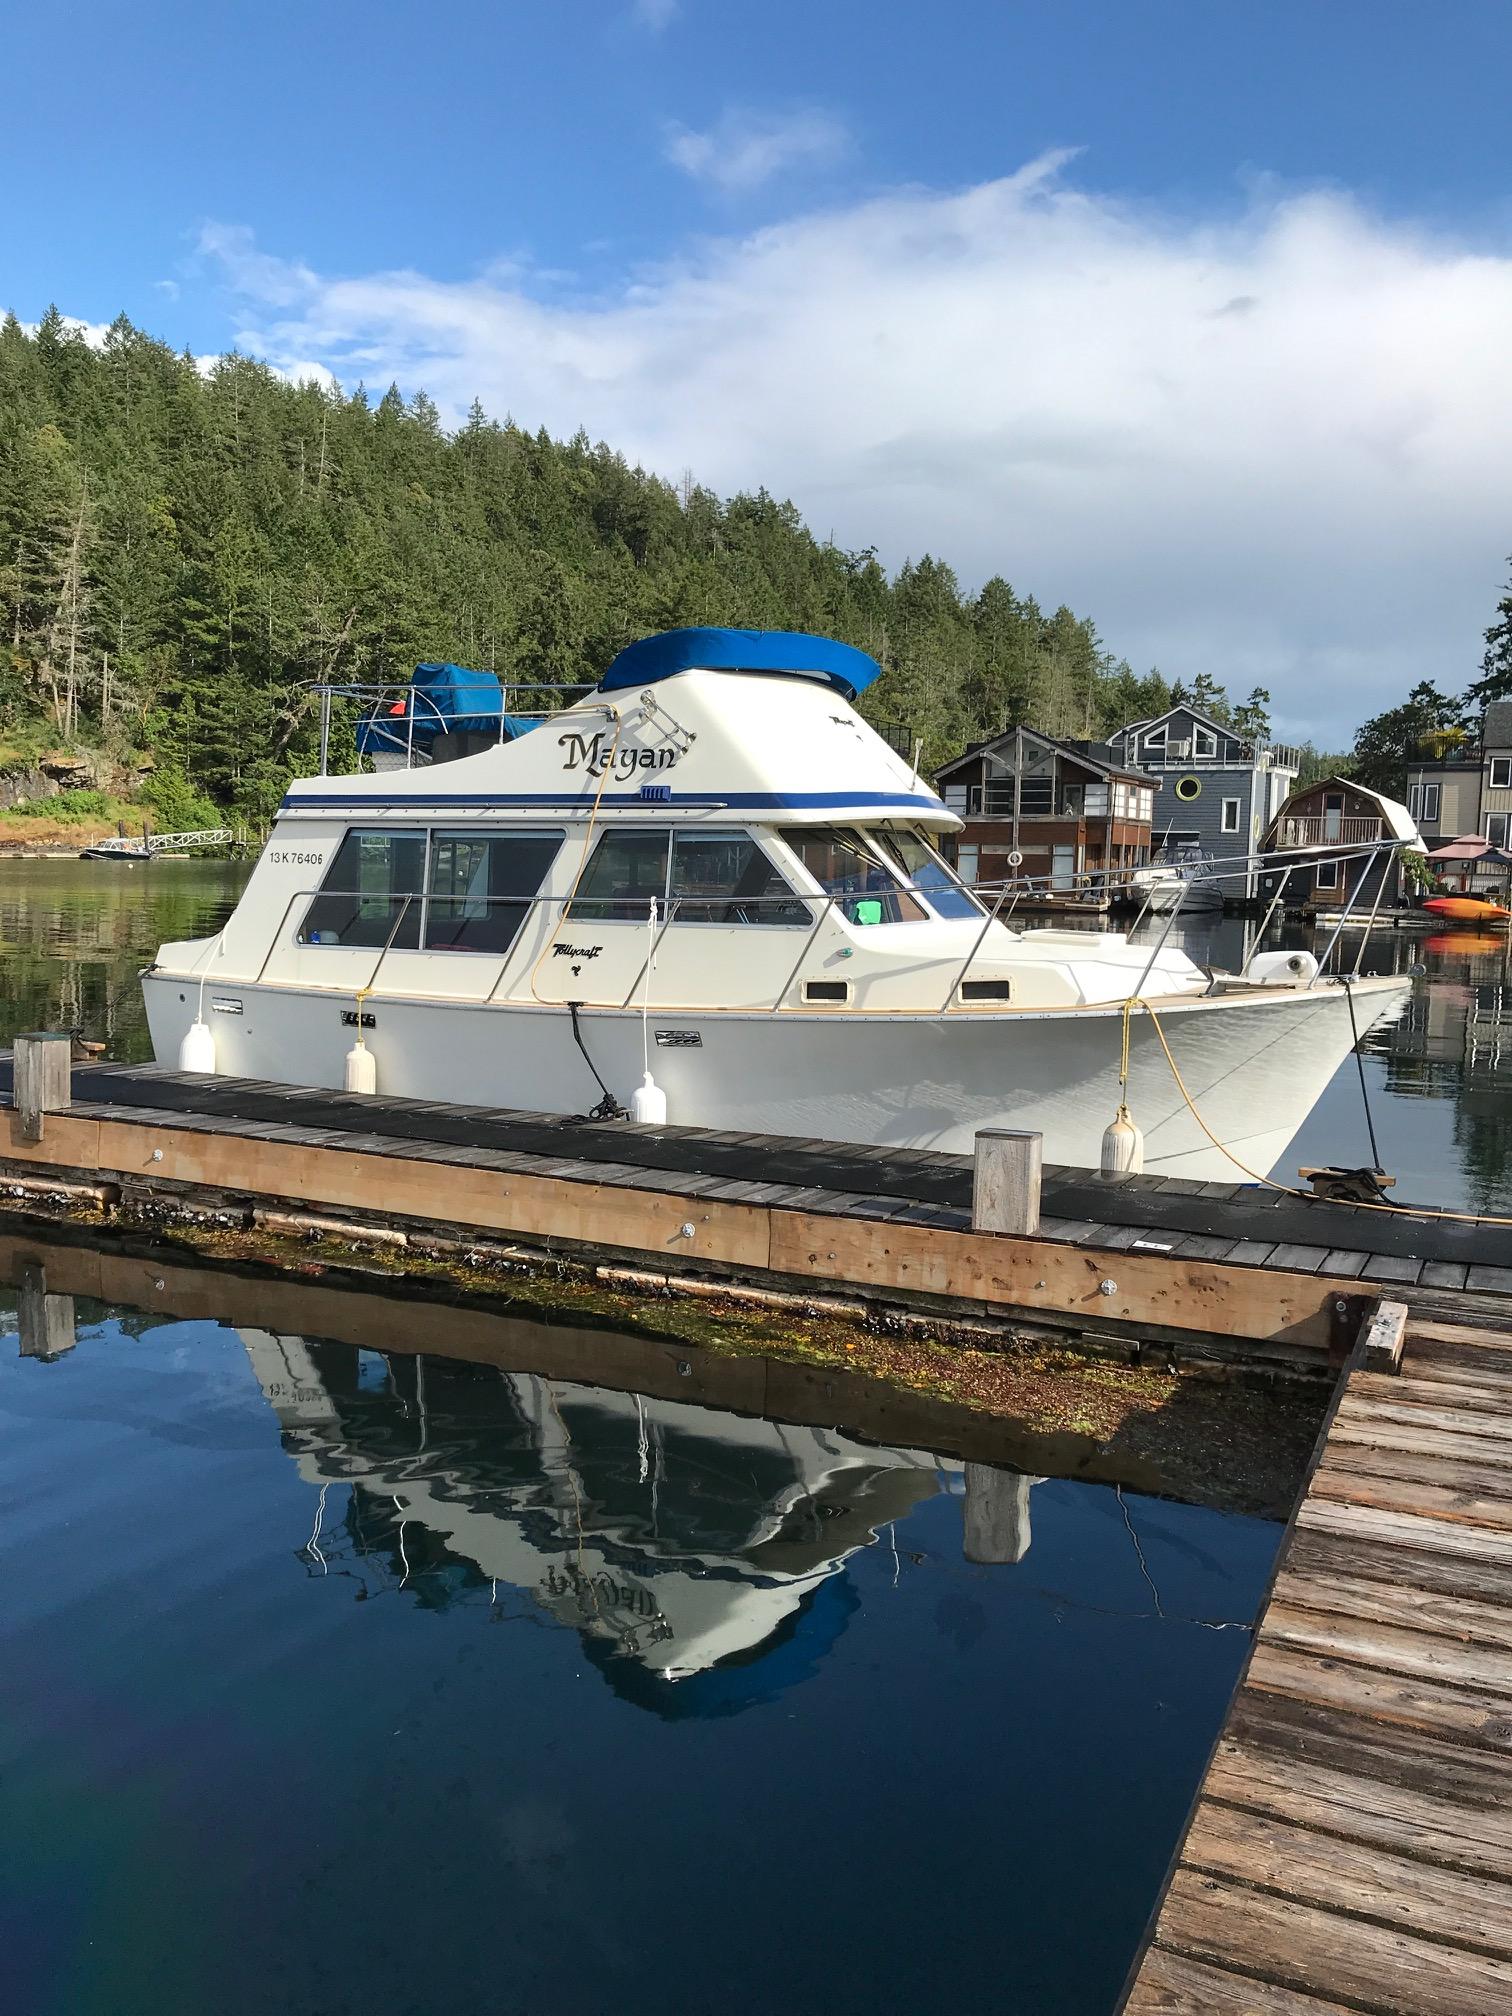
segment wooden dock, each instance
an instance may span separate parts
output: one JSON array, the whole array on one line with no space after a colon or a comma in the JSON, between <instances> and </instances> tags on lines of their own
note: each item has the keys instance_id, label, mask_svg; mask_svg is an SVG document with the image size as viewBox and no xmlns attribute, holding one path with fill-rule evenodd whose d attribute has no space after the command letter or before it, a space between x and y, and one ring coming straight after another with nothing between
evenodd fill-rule
<instances>
[{"instance_id":1,"label":"wooden dock","mask_svg":"<svg viewBox=\"0 0 1512 2016\"><path fill-rule=\"evenodd\" d=\"M1282 1550L1249 1663L1220 1738L1123 2007L1127 2016L1325 2016L1340 2010L1392 2016L1499 2016L1512 2010L1512 1312L1495 1325L1409 1317L1399 1377L1354 1367L1343 1381Z\"/></svg>"},{"instance_id":2,"label":"wooden dock","mask_svg":"<svg viewBox=\"0 0 1512 2016\"><path fill-rule=\"evenodd\" d=\"M378 1234L526 1242L539 1254L640 1267L662 1291L701 1274L811 1297L838 1292L969 1323L1033 1322L1162 1365L1202 1362L1326 1377L1342 1364L1377 1295L1458 1292L1494 1302L1512 1289L1505 1237L1452 1221L1404 1220L1353 1206L1287 1198L1255 1186L1144 1177L1108 1181L1082 1169L1045 1168L1032 1233L1009 1237L974 1220L971 1157L675 1127L650 1128L183 1074L152 1066L77 1065L56 1104L31 1127L10 1093L10 1060L0 1056L0 1204L73 1197L108 1225L119 1218L252 1223L264 1213L320 1213Z\"/></svg>"}]
</instances>

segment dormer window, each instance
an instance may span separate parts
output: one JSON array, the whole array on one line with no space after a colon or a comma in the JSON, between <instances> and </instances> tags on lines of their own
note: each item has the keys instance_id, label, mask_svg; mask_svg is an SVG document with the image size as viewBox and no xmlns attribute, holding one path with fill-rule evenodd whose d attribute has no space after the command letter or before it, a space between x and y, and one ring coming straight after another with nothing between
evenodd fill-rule
<instances>
[{"instance_id":1,"label":"dormer window","mask_svg":"<svg viewBox=\"0 0 1512 2016\"><path fill-rule=\"evenodd\" d=\"M1217 756L1218 740L1215 731L1194 725L1193 746L1193 754L1195 758L1212 758Z\"/></svg>"},{"instance_id":2,"label":"dormer window","mask_svg":"<svg viewBox=\"0 0 1512 2016\"><path fill-rule=\"evenodd\" d=\"M1168 726L1163 725L1144 734L1143 745L1146 751L1161 753L1165 751L1168 739Z\"/></svg>"}]
</instances>

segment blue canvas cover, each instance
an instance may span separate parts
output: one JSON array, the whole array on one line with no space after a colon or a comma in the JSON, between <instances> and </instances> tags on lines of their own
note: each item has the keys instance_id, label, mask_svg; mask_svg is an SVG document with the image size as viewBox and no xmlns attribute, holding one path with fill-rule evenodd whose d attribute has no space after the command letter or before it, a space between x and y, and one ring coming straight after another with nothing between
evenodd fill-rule
<instances>
[{"instance_id":1,"label":"blue canvas cover","mask_svg":"<svg viewBox=\"0 0 1512 2016\"><path fill-rule=\"evenodd\" d=\"M857 648L832 639L800 633L691 627L648 636L626 647L615 657L599 685L605 691L653 683L690 669L734 670L784 674L821 680L852 701L881 675L876 661Z\"/></svg>"},{"instance_id":2,"label":"blue canvas cover","mask_svg":"<svg viewBox=\"0 0 1512 2016\"><path fill-rule=\"evenodd\" d=\"M438 735L450 733L485 733L508 741L538 724L533 720L504 715L502 737L499 732L504 696L495 673L444 663L422 663L415 668L407 695L378 701L358 724L358 747L361 753L427 751Z\"/></svg>"}]
</instances>

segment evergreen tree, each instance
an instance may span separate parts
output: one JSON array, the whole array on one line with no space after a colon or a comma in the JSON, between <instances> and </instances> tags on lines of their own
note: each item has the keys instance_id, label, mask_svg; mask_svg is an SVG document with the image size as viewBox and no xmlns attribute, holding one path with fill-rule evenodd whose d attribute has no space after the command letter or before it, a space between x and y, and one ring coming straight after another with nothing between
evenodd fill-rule
<instances>
[{"instance_id":1,"label":"evergreen tree","mask_svg":"<svg viewBox=\"0 0 1512 2016\"><path fill-rule=\"evenodd\" d=\"M1485 633L1486 650L1482 662L1482 678L1470 687L1469 699L1482 706L1492 700L1512 698L1512 578L1497 605L1497 618Z\"/></svg>"}]
</instances>

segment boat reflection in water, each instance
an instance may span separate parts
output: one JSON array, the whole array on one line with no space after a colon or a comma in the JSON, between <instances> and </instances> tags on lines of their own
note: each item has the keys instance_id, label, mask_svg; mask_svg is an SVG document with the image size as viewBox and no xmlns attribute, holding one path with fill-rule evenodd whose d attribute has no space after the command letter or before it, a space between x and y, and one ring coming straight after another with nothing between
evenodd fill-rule
<instances>
[{"instance_id":1,"label":"boat reflection in water","mask_svg":"<svg viewBox=\"0 0 1512 2016\"><path fill-rule=\"evenodd\" d=\"M244 1329L239 1333L302 1479L319 1488L317 1516L302 1555L315 1574L358 1573L368 1588L400 1586L428 1605L522 1600L536 1616L579 1631L587 1654L620 1694L673 1715L739 1707L765 1690L723 1685L728 1667L745 1667L783 1647L808 1664L839 1634L856 1600L839 1571L859 1548L896 1544L891 1528L926 1497L965 1494L967 1558L1015 1561L1028 1549L1028 1478L911 1449L871 1447L834 1430L752 1418L543 1376L424 1357L384 1359L354 1347ZM794 1678L785 1665L774 1686Z\"/></svg>"}]
</instances>

